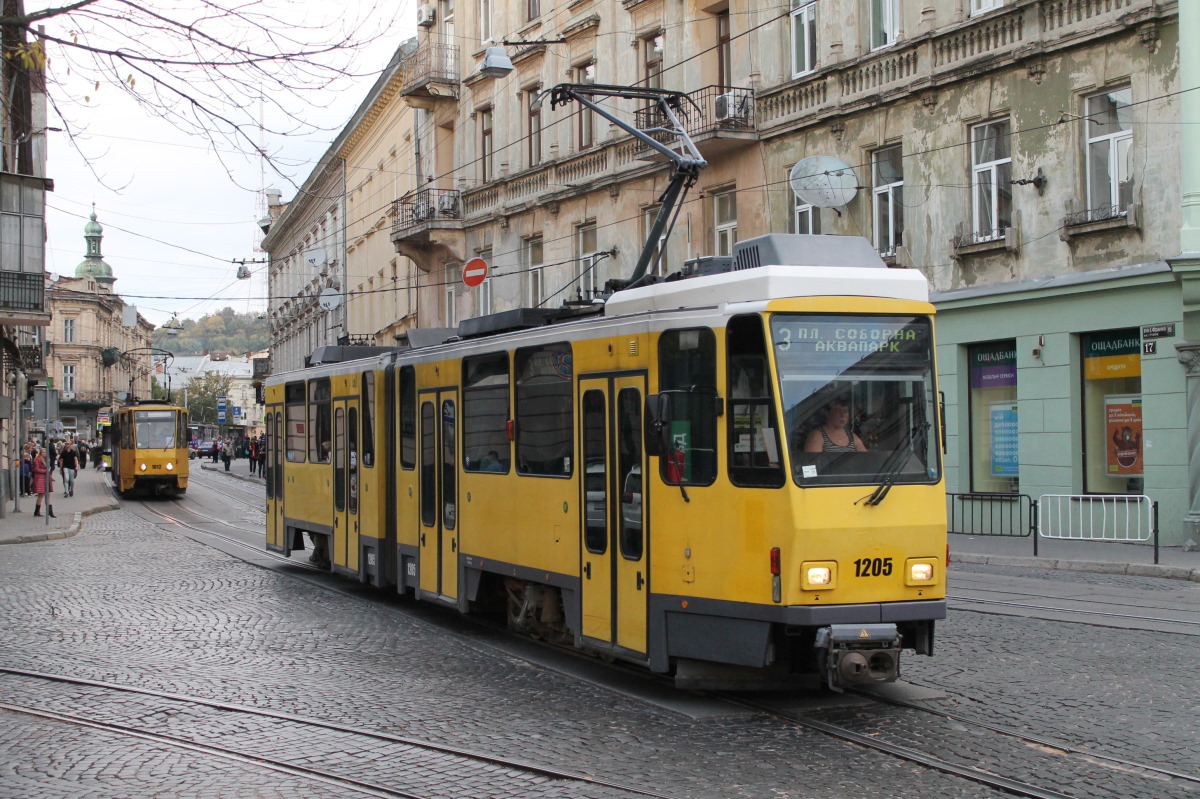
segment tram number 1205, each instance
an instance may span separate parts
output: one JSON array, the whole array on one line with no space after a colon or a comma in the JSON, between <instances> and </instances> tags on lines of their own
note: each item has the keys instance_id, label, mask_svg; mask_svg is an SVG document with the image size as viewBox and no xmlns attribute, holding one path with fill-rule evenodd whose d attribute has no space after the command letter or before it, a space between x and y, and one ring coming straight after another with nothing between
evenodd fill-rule
<instances>
[{"instance_id":1,"label":"tram number 1205","mask_svg":"<svg viewBox=\"0 0 1200 799\"><path fill-rule=\"evenodd\" d=\"M890 576L893 570L893 558L861 558L854 561L856 572L856 577L867 577Z\"/></svg>"}]
</instances>

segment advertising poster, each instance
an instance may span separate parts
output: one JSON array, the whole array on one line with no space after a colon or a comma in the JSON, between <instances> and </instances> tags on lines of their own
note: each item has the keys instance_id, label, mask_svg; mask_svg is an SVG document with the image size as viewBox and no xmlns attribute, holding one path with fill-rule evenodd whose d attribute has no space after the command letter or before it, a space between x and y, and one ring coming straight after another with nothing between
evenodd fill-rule
<instances>
[{"instance_id":1,"label":"advertising poster","mask_svg":"<svg viewBox=\"0 0 1200 799\"><path fill-rule=\"evenodd\" d=\"M1142 425L1141 395L1106 395L1105 400L1105 410L1107 441L1107 469L1109 475L1134 477L1143 475Z\"/></svg>"},{"instance_id":2,"label":"advertising poster","mask_svg":"<svg viewBox=\"0 0 1200 799\"><path fill-rule=\"evenodd\" d=\"M1018 408L1016 402L997 402L991 404L989 409L991 436L991 474L995 477L1019 477L1018 442Z\"/></svg>"}]
</instances>

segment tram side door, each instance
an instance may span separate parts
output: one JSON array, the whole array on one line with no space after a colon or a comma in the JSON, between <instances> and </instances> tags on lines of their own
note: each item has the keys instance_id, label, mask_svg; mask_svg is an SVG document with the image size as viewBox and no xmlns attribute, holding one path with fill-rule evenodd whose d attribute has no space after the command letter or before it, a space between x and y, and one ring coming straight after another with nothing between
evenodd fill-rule
<instances>
[{"instance_id":1,"label":"tram side door","mask_svg":"<svg viewBox=\"0 0 1200 799\"><path fill-rule=\"evenodd\" d=\"M333 467L334 507L334 536L332 562L353 569L357 569L359 521L358 513L359 491L359 455L358 404L356 400L339 400L334 403L333 414L333 443L331 457Z\"/></svg>"},{"instance_id":2,"label":"tram side door","mask_svg":"<svg viewBox=\"0 0 1200 799\"><path fill-rule=\"evenodd\" d=\"M642 442L642 407L645 389L645 373L580 378L580 413L583 471L581 571L582 635L593 645L641 654L646 652L648 592L648 541L643 486L646 465Z\"/></svg>"},{"instance_id":3,"label":"tram side door","mask_svg":"<svg viewBox=\"0 0 1200 799\"><path fill-rule=\"evenodd\" d=\"M457 397L454 388L421 392L419 400L420 486L419 574L421 594L446 600L456 600L458 592L457 461L456 413Z\"/></svg>"}]
</instances>

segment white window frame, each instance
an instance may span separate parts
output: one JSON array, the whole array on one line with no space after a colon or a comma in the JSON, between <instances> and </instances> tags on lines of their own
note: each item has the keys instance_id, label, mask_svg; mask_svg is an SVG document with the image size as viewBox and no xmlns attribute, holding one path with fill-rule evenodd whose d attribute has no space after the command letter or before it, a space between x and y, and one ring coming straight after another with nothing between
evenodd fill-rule
<instances>
[{"instance_id":1,"label":"white window frame","mask_svg":"<svg viewBox=\"0 0 1200 799\"><path fill-rule=\"evenodd\" d=\"M71 344L76 342L76 319L68 317L69 318L64 318L64 326L63 330L64 336L64 343Z\"/></svg>"},{"instance_id":2,"label":"white window frame","mask_svg":"<svg viewBox=\"0 0 1200 799\"><path fill-rule=\"evenodd\" d=\"M577 140L576 145L579 150L591 149L595 144L595 116L593 111L581 106L577 112L578 116L578 123L576 127ZM596 63L592 61L577 67L574 71L574 78L576 83L587 84L595 84Z\"/></svg>"},{"instance_id":3,"label":"white window frame","mask_svg":"<svg viewBox=\"0 0 1200 799\"><path fill-rule=\"evenodd\" d=\"M526 274L527 298L528 307L539 308L546 298L546 277L544 263L544 243L542 237L534 237L523 240L522 246L522 264Z\"/></svg>"},{"instance_id":4,"label":"white window frame","mask_svg":"<svg viewBox=\"0 0 1200 799\"><path fill-rule=\"evenodd\" d=\"M972 229L977 242L990 241L1003 237L1005 228L1012 226L1012 166L1010 130L1009 120L1004 118L972 126L970 134L970 145L972 164ZM1003 151L1008 155L981 161L978 145L990 138L1004 144ZM1001 198L1007 192L1007 219L1001 213ZM988 129L1003 126L991 136L986 135ZM985 208L990 210L987 220L982 218ZM988 196L984 202L985 190Z\"/></svg>"},{"instance_id":5,"label":"white window frame","mask_svg":"<svg viewBox=\"0 0 1200 799\"><path fill-rule=\"evenodd\" d=\"M900 0L868 0L869 8L869 30L868 34L870 49L873 51L886 48L894 45L898 37L899 27L899 10ZM883 41L877 41L877 34L881 34Z\"/></svg>"},{"instance_id":6,"label":"white window frame","mask_svg":"<svg viewBox=\"0 0 1200 799\"><path fill-rule=\"evenodd\" d=\"M733 246L737 240L737 198L736 187L712 193L713 235L713 254L718 256L725 255L732 255ZM722 203L727 200L731 201L732 215L722 216Z\"/></svg>"},{"instance_id":7,"label":"white window frame","mask_svg":"<svg viewBox=\"0 0 1200 799\"><path fill-rule=\"evenodd\" d=\"M902 145L898 143L873 151L871 160L872 186L872 196L875 248L884 256L894 256L897 248L902 244L903 232L903 154ZM881 161L880 156L893 150L899 151L900 156L901 172L899 180L885 183L881 182L878 170ZM887 231L886 236L881 236L881 222L884 216L882 207L885 197L887 204L886 223ZM896 210L901 208L899 230L897 230L897 217Z\"/></svg>"},{"instance_id":8,"label":"white window frame","mask_svg":"<svg viewBox=\"0 0 1200 799\"><path fill-rule=\"evenodd\" d=\"M578 280L577 285L579 294L585 301L597 297L603 289L604 281L599 273L597 243L595 237L597 233L597 227L595 222L590 222L576 227L576 247L578 270ZM593 236L592 246L588 247L585 240L589 233Z\"/></svg>"},{"instance_id":9,"label":"white window frame","mask_svg":"<svg viewBox=\"0 0 1200 799\"><path fill-rule=\"evenodd\" d=\"M816 40L817 36L816 19L817 0L792 0L793 9L790 13L790 44L792 67L792 77L798 77L813 72L816 67ZM804 44L804 64L797 64L797 52L799 42Z\"/></svg>"},{"instance_id":10,"label":"white window frame","mask_svg":"<svg viewBox=\"0 0 1200 799\"><path fill-rule=\"evenodd\" d=\"M647 274L662 278L665 274L665 264L667 257L668 238L665 234L660 236L651 257L647 272ZM643 209L643 239L647 238L656 220L661 206L655 205Z\"/></svg>"},{"instance_id":11,"label":"white window frame","mask_svg":"<svg viewBox=\"0 0 1200 799\"><path fill-rule=\"evenodd\" d=\"M492 0L478 0L478 14L480 39L482 43L492 43Z\"/></svg>"},{"instance_id":12,"label":"white window frame","mask_svg":"<svg viewBox=\"0 0 1200 799\"><path fill-rule=\"evenodd\" d=\"M76 378L76 366L73 364L64 364L62 367L62 376L63 384L61 390L65 392L75 392Z\"/></svg>"},{"instance_id":13,"label":"white window frame","mask_svg":"<svg viewBox=\"0 0 1200 799\"><path fill-rule=\"evenodd\" d=\"M1108 149L1107 159L1108 181L1106 205L1119 209L1119 215L1125 215L1132 198L1122 202L1120 189L1123 182L1132 182L1132 174L1127 165L1133 143L1133 127L1131 119L1128 128L1097 135L1091 135L1093 123L1091 116L1097 112L1092 109L1092 101L1115 94L1122 93L1126 95L1126 108L1132 117L1132 92L1130 87L1125 86L1090 95L1085 98L1084 109L1085 142L1084 150L1085 195L1090 211L1104 207L1096 203L1106 198L1096 196L1100 188L1093 186L1093 145L1105 143ZM1128 180L1122 181L1123 175Z\"/></svg>"},{"instance_id":14,"label":"white window frame","mask_svg":"<svg viewBox=\"0 0 1200 799\"><path fill-rule=\"evenodd\" d=\"M973 16L990 12L1000 8L1004 5L1005 0L971 0L971 15Z\"/></svg>"},{"instance_id":15,"label":"white window frame","mask_svg":"<svg viewBox=\"0 0 1200 799\"><path fill-rule=\"evenodd\" d=\"M480 252L477 256L488 263L488 272L483 282L478 286L474 287L475 297L475 316L486 316L493 312L492 274L493 268L493 259L492 250L488 249Z\"/></svg>"},{"instance_id":16,"label":"white window frame","mask_svg":"<svg viewBox=\"0 0 1200 799\"><path fill-rule=\"evenodd\" d=\"M461 280L461 266L456 264L447 264L445 268L445 277L443 315L443 325L449 328L457 326L457 300L458 284Z\"/></svg>"},{"instance_id":17,"label":"white window frame","mask_svg":"<svg viewBox=\"0 0 1200 799\"><path fill-rule=\"evenodd\" d=\"M494 164L495 136L495 118L491 107L478 111L480 151L480 167L482 183L489 182L496 179Z\"/></svg>"},{"instance_id":18,"label":"white window frame","mask_svg":"<svg viewBox=\"0 0 1200 799\"><path fill-rule=\"evenodd\" d=\"M812 235L821 235L821 229L819 207L804 202L797 197L794 197L793 230L796 234L804 233Z\"/></svg>"}]
</instances>

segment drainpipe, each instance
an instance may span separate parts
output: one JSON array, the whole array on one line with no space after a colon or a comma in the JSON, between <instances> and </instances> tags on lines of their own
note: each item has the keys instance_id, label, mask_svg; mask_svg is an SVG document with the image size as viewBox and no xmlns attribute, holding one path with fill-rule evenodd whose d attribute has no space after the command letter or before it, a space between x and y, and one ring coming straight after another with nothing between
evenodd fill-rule
<instances>
[{"instance_id":1,"label":"drainpipe","mask_svg":"<svg viewBox=\"0 0 1200 799\"><path fill-rule=\"evenodd\" d=\"M1180 127L1181 222L1179 255L1169 260L1180 280L1184 315L1183 343L1176 345L1178 360L1183 364L1186 373L1189 509L1183 524L1186 550L1195 548L1200 540L1200 87L1200 56L1188 31L1200 31L1200 2L1179 2L1177 27L1180 85Z\"/></svg>"}]
</instances>

